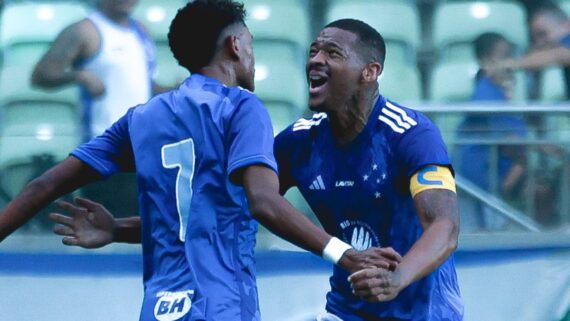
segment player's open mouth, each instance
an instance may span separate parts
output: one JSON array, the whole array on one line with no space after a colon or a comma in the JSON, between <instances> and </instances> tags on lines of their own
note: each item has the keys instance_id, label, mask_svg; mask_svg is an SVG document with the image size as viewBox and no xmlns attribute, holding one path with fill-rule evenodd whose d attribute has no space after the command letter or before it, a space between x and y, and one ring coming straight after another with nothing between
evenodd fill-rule
<instances>
[{"instance_id":1,"label":"player's open mouth","mask_svg":"<svg viewBox=\"0 0 570 321\"><path fill-rule=\"evenodd\" d=\"M309 90L310 94L315 94L321 91L321 90L325 85L328 81L328 76L325 74L320 73L316 72L310 72L309 75Z\"/></svg>"}]
</instances>

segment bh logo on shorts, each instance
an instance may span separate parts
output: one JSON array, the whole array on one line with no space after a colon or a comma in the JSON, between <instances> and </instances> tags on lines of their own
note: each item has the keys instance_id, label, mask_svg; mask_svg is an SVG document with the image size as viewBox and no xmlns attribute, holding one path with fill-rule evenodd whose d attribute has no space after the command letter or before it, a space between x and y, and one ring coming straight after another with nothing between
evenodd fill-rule
<instances>
[{"instance_id":1,"label":"bh logo on shorts","mask_svg":"<svg viewBox=\"0 0 570 321\"><path fill-rule=\"evenodd\" d=\"M191 307L192 303L190 296L194 294L194 290L187 290L189 291L173 292L168 292L164 291L157 294L157 297L159 297L154 309L154 314L155 318L159 321L173 321L178 320L184 316L188 313Z\"/></svg>"},{"instance_id":2,"label":"bh logo on shorts","mask_svg":"<svg viewBox=\"0 0 570 321\"><path fill-rule=\"evenodd\" d=\"M367 224L361 221L345 220L340 225L342 229L343 233L343 238L346 240L350 240L350 245L355 249L359 251L365 250L373 246L380 246L378 236L374 232L372 228Z\"/></svg>"}]
</instances>

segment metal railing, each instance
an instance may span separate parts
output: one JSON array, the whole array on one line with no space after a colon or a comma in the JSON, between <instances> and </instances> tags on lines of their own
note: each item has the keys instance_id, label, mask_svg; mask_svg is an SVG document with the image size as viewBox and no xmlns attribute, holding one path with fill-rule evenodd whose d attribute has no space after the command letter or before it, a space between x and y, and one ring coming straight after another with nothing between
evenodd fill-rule
<instances>
[{"instance_id":1,"label":"metal railing","mask_svg":"<svg viewBox=\"0 0 570 321\"><path fill-rule=\"evenodd\" d=\"M538 208L547 204L537 203L535 193L537 188L542 188L537 180L538 174L543 174L548 170L554 179L547 188L553 191L552 201L556 213L558 225L570 224L570 105L523 105L467 103L441 105L429 104L411 107L428 115L439 127L456 164L461 156L457 149L462 146L486 146L489 150L489 170L481 175L488 175L490 184L485 190L462 175L461 168L456 166L458 188L473 198L493 209L495 214L503 216L530 231L540 231L545 228L536 220ZM525 195L518 195L524 205L517 207L509 203L501 197L498 166L499 150L503 146L511 146L523 151L527 160L525 172ZM517 116L525 120L529 131L527 137L503 137L490 131L479 136L462 137L458 129L460 123L469 115L476 115L491 118L495 115ZM557 166L549 166L547 161L555 162ZM509 129L502 129L506 133Z\"/></svg>"}]
</instances>

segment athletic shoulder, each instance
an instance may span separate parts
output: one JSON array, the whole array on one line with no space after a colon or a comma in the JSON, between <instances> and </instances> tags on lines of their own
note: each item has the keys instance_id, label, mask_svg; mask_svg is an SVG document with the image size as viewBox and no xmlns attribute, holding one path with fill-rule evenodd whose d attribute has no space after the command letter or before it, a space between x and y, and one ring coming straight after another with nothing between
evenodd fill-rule
<instances>
[{"instance_id":1,"label":"athletic shoulder","mask_svg":"<svg viewBox=\"0 0 570 321\"><path fill-rule=\"evenodd\" d=\"M381 105L378 114L378 126L383 129L380 131L385 135L388 142L394 145L398 145L402 141L406 141L413 137L415 139L422 139L424 133L428 132L432 132L438 136L440 136L439 130L429 117L417 110L410 108L389 100L384 100Z\"/></svg>"},{"instance_id":2,"label":"athletic shoulder","mask_svg":"<svg viewBox=\"0 0 570 321\"><path fill-rule=\"evenodd\" d=\"M450 166L450 163L446 147L441 134L436 125L425 115L418 111L387 100L379 114L380 125L384 126L387 140L395 153L394 155L402 164L408 176L410 176L423 166L431 164L435 164L445 166Z\"/></svg>"},{"instance_id":3,"label":"athletic shoulder","mask_svg":"<svg viewBox=\"0 0 570 321\"><path fill-rule=\"evenodd\" d=\"M322 125L327 119L326 113L316 113L309 117L303 117L297 120L290 125L282 131L276 136L276 144L296 145L297 142L303 141L312 136Z\"/></svg>"},{"instance_id":4,"label":"athletic shoulder","mask_svg":"<svg viewBox=\"0 0 570 321\"><path fill-rule=\"evenodd\" d=\"M428 127L435 127L434 123L425 115L419 111L416 110L386 99L382 104L378 119L382 123L388 127L393 133L402 135L412 131Z\"/></svg>"}]
</instances>

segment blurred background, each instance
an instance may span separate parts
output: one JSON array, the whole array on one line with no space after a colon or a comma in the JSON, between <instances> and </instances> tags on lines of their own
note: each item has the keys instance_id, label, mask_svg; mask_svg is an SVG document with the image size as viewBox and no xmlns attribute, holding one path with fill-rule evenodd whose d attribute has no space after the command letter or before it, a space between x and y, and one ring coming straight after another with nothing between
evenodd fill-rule
<instances>
[{"instance_id":1,"label":"blurred background","mask_svg":"<svg viewBox=\"0 0 570 321\"><path fill-rule=\"evenodd\" d=\"M320 28L330 21L347 17L361 19L376 28L387 41L387 57L379 84L381 94L396 102L425 112L440 128L455 166L461 213L461 233L456 262L465 308L465 321L570 321L570 106L564 67L561 63L534 70L513 70L501 67L500 59L520 57L541 48L529 18L540 1L334 0L247 0L248 25L253 35L256 60L256 93L266 104L277 132L307 112L307 85L304 72L308 46ZM75 85L55 90L44 90L31 86L31 72L63 28L89 15L96 1L0 1L0 206L4 206L33 178L64 158L81 140L82 106ZM93 252L64 247L52 232L46 213L56 210L53 205L0 245L0 319L8 321L65 320L137 320L142 296L140 247L116 244ZM264 320L308 321L323 310L331 266L259 228L257 249L260 299ZM166 36L170 21L185 0L140 0L131 15L145 26L155 43L158 63L153 79L162 86L175 86L189 74L176 63L169 50ZM66 196L87 196L105 204L116 216L136 215L136 184L132 175L125 174ZM496 86L505 93L499 97L478 97L482 66L490 63L492 73L482 77L505 80ZM509 45L508 53L496 59L484 56L485 43L481 34L499 34ZM288 192L287 198L316 222L313 213L296 190ZM570 15L570 0L553 2Z\"/></svg>"}]
</instances>

